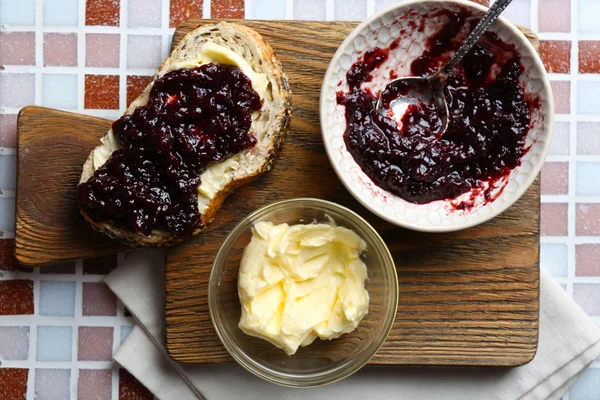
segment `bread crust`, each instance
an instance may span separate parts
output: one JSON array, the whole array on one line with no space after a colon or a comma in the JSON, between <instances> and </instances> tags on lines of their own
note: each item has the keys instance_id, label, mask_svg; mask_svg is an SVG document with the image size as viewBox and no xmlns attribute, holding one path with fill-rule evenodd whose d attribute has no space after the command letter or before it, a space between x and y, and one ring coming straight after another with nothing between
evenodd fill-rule
<instances>
[{"instance_id":1,"label":"bread crust","mask_svg":"<svg viewBox=\"0 0 600 400\"><path fill-rule=\"evenodd\" d=\"M260 165L251 173L237 177L228 182L210 201L206 210L201 213L201 224L194 231L192 235L196 235L203 231L214 219L224 200L237 188L245 185L267 172L271 169L289 126L292 113L291 108L291 92L287 78L278 59L270 45L265 42L260 34L248 27L233 23L221 22L215 25L204 25L189 33L185 36L171 54L160 66L149 85L143 91L129 106L126 113L130 114L137 108L146 104L151 90L155 81L160 78L177 59L178 52L184 50L187 43L199 33L229 31L234 30L260 49L262 56L261 60L268 72L272 89L281 104L272 124L270 140ZM92 226L95 230L115 239L119 240L133 247L168 247L184 241L188 235L160 230L153 230L151 235L147 236L141 233L130 231L126 227L93 220L90 215L80 208L81 214ZM80 183L87 181L94 174L93 157L93 150L84 164L81 177Z\"/></svg>"}]
</instances>

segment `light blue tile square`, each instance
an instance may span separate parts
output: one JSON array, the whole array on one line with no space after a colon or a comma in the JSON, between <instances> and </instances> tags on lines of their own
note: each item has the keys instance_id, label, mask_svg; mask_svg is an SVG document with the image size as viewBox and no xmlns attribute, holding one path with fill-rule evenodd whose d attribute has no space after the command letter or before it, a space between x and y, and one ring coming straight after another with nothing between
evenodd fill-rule
<instances>
[{"instance_id":1,"label":"light blue tile square","mask_svg":"<svg viewBox=\"0 0 600 400\"><path fill-rule=\"evenodd\" d=\"M77 75L65 74L43 74L42 79L42 104L48 107L66 109L73 109L77 108L77 90L78 86L77 81Z\"/></svg>"},{"instance_id":2,"label":"light blue tile square","mask_svg":"<svg viewBox=\"0 0 600 400\"><path fill-rule=\"evenodd\" d=\"M576 195L581 196L593 196L600 195L600 163L596 162L577 162L576 167Z\"/></svg>"},{"instance_id":3,"label":"light blue tile square","mask_svg":"<svg viewBox=\"0 0 600 400\"><path fill-rule=\"evenodd\" d=\"M35 25L35 0L0 0L0 24L15 25Z\"/></svg>"},{"instance_id":4,"label":"light blue tile square","mask_svg":"<svg viewBox=\"0 0 600 400\"><path fill-rule=\"evenodd\" d=\"M0 155L0 190L15 190L16 186L16 155Z\"/></svg>"},{"instance_id":5,"label":"light blue tile square","mask_svg":"<svg viewBox=\"0 0 600 400\"><path fill-rule=\"evenodd\" d=\"M71 361L72 357L72 327L56 326L38 326L37 331L37 361Z\"/></svg>"},{"instance_id":6,"label":"light blue tile square","mask_svg":"<svg viewBox=\"0 0 600 400\"><path fill-rule=\"evenodd\" d=\"M121 326L120 335L120 343L122 344L129 335L131 332L133 328L133 326L127 325L123 325Z\"/></svg>"},{"instance_id":7,"label":"light blue tile square","mask_svg":"<svg viewBox=\"0 0 600 400\"><path fill-rule=\"evenodd\" d=\"M0 237L2 237L2 232L14 232L15 224L15 198L0 197Z\"/></svg>"},{"instance_id":8,"label":"light blue tile square","mask_svg":"<svg viewBox=\"0 0 600 400\"><path fill-rule=\"evenodd\" d=\"M600 81L578 81L578 114L600 114L600 101L594 100L600 98Z\"/></svg>"},{"instance_id":9,"label":"light blue tile square","mask_svg":"<svg viewBox=\"0 0 600 400\"><path fill-rule=\"evenodd\" d=\"M76 283L75 282L55 281L40 281L40 315L59 316L74 316Z\"/></svg>"},{"instance_id":10,"label":"light blue tile square","mask_svg":"<svg viewBox=\"0 0 600 400\"><path fill-rule=\"evenodd\" d=\"M579 15L578 28L580 32L600 32L600 25L599 21L600 11L600 1L596 0L579 0Z\"/></svg>"},{"instance_id":11,"label":"light blue tile square","mask_svg":"<svg viewBox=\"0 0 600 400\"><path fill-rule=\"evenodd\" d=\"M252 19L263 19L267 20L274 19L285 19L286 11L286 0L253 0L252 7Z\"/></svg>"},{"instance_id":12,"label":"light blue tile square","mask_svg":"<svg viewBox=\"0 0 600 400\"><path fill-rule=\"evenodd\" d=\"M582 373L582 374L571 388L569 392L569 400L598 400L600 393L600 368L589 368Z\"/></svg>"},{"instance_id":13,"label":"light blue tile square","mask_svg":"<svg viewBox=\"0 0 600 400\"><path fill-rule=\"evenodd\" d=\"M78 26L78 0L44 0L44 25L65 26Z\"/></svg>"},{"instance_id":14,"label":"light blue tile square","mask_svg":"<svg viewBox=\"0 0 600 400\"><path fill-rule=\"evenodd\" d=\"M540 265L553 276L558 277L563 277L567 276L568 260L568 252L566 244L556 243L542 243L540 251Z\"/></svg>"}]
</instances>

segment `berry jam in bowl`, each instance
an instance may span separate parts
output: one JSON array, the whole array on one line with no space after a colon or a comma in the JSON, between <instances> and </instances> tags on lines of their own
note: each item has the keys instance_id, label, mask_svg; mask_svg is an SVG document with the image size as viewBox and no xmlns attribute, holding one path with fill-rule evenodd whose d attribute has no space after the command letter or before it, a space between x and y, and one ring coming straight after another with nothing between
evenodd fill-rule
<instances>
[{"instance_id":1,"label":"berry jam in bowl","mask_svg":"<svg viewBox=\"0 0 600 400\"><path fill-rule=\"evenodd\" d=\"M435 110L423 104L411 105L400 115L381 116L374 109L381 92L383 101L398 94L383 91L388 83L397 77L430 75L446 64L487 9L469 1L452 0L446 1L429 0L404 2L375 15L357 27L341 45L331 61L323 82L320 101L321 127L325 147L334 169L348 190L365 206L379 216L397 225L415 230L437 232L460 230L487 221L510 207L532 184L540 170L550 145L553 119L552 95L542 62L533 46L521 31L501 18L494 23L443 84L449 111L448 128L441 133L441 121Z\"/></svg>"}]
</instances>

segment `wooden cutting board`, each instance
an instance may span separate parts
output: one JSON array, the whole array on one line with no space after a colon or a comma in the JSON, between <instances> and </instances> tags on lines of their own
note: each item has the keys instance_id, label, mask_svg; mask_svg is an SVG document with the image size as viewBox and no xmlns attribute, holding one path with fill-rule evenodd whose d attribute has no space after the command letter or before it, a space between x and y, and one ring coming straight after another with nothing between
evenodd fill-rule
<instances>
[{"instance_id":1,"label":"wooden cutting board","mask_svg":"<svg viewBox=\"0 0 600 400\"><path fill-rule=\"evenodd\" d=\"M331 200L352 208L377 228L388 245L396 261L400 284L399 311L391 335L371 363L375 364L516 366L532 360L537 347L539 300L539 181L509 210L486 224L456 233L430 234L407 231L391 225L376 217L355 201L336 177L322 147L319 124L318 104L321 81L330 58L346 35L357 25L353 22L240 21L260 32L274 47L288 75L293 92L294 119L275 168L263 178L233 194L225 203L216 220L203 235L167 252L166 279L166 330L168 350L176 361L204 363L232 362L216 335L209 318L206 295L207 283L212 261L226 234L248 213L266 204L287 198L311 196ZM18 122L18 165L16 232L16 255L20 263L37 266L119 252L128 248L94 232L79 215L76 202L76 188L83 162L112 121L38 107L27 107L20 112ZM175 32L174 43L201 21L192 21Z\"/></svg>"},{"instance_id":2,"label":"wooden cutting board","mask_svg":"<svg viewBox=\"0 0 600 400\"><path fill-rule=\"evenodd\" d=\"M436 234L419 233L398 228L376 217L354 200L337 178L324 151L320 134L318 105L321 82L330 59L343 39L358 24L354 22L239 21L261 33L275 50L288 76L293 93L294 118L275 167L269 174L234 193L226 202L208 231L184 244L167 251L166 276L166 342L169 353L177 361L188 363L224 363L233 361L223 347L212 326L207 305L207 284L213 260L227 233L244 217L261 206L280 200L298 197L317 197L333 201L353 209L368 220L381 234L393 254L398 271L400 292L398 314L389 337L371 363L376 364L419 365L515 366L530 362L537 350L539 302L539 219L540 205L539 178L514 206L488 223L456 233ZM205 21L188 22L174 33L174 44L185 34Z\"/></svg>"}]
</instances>

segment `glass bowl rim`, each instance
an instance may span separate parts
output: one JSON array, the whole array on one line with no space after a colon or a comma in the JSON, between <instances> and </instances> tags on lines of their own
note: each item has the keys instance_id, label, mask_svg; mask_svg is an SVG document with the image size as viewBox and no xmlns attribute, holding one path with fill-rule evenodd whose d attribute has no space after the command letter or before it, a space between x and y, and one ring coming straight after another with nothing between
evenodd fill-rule
<instances>
[{"instance_id":1,"label":"glass bowl rim","mask_svg":"<svg viewBox=\"0 0 600 400\"><path fill-rule=\"evenodd\" d=\"M208 296L209 312L212 324L221 342L232 358L245 369L255 375L269 382L290 387L312 387L321 386L336 382L353 374L366 365L379 350L387 338L392 328L397 314L399 294L399 290L397 272L394 260L387 246L377 231L362 217L348 208L333 202L316 198L295 198L275 202L259 208L245 217L230 231L219 249L213 262L208 284ZM375 242L376 251L380 252L383 260L382 267L392 289L389 294L390 299L387 303L391 306L380 325L381 330L374 341L370 352L362 352L346 363L333 369L320 373L306 375L299 378L277 372L265 367L241 351L234 340L224 333L225 329L220 319L216 316L218 284L219 275L217 266L223 263L226 252L241 233L246 230L253 219L266 215L283 207L292 206L310 206L324 211L331 210L341 213L354 220L361 226L360 236L364 238L364 233L368 234L370 239Z\"/></svg>"}]
</instances>

